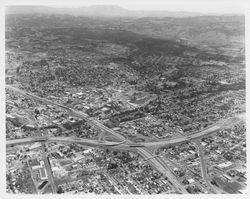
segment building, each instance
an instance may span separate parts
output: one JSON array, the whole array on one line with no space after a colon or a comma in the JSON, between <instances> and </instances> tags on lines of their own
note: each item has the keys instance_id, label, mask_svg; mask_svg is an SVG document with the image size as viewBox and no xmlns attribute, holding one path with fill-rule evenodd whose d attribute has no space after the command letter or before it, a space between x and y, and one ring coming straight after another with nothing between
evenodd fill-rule
<instances>
[{"instance_id":1,"label":"building","mask_svg":"<svg viewBox=\"0 0 250 199\"><path fill-rule=\"evenodd\" d=\"M45 169L44 168L40 168L42 169L39 169L39 173L40 173L41 180L45 180L49 177L47 177L47 173Z\"/></svg>"},{"instance_id":2,"label":"building","mask_svg":"<svg viewBox=\"0 0 250 199\"><path fill-rule=\"evenodd\" d=\"M226 170L234 167L234 164L232 162L228 161L217 165L216 168L218 168L220 170Z\"/></svg>"},{"instance_id":3,"label":"building","mask_svg":"<svg viewBox=\"0 0 250 199\"><path fill-rule=\"evenodd\" d=\"M32 170L37 171L39 171L40 176L39 176L41 180L45 180L48 179L47 173L44 167L45 165L44 166L44 161L41 160L40 163L37 159L37 158L34 159L30 161L30 165L32 169Z\"/></svg>"}]
</instances>

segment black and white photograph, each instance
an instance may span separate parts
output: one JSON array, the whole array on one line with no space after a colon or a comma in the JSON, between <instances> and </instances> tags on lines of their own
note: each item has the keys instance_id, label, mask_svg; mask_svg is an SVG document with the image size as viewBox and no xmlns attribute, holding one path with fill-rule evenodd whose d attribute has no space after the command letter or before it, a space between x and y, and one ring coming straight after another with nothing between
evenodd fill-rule
<instances>
[{"instance_id":1,"label":"black and white photograph","mask_svg":"<svg viewBox=\"0 0 250 199\"><path fill-rule=\"evenodd\" d=\"M127 1L123 0L111 1L54 1L36 4L31 1L6 1L3 7L4 33L2 75L3 96L2 113L2 144L4 149L1 153L3 168L3 192L8 196L46 195L50 194L63 196L92 195L100 197L115 195L158 195L169 197L179 194L189 195L230 194L248 195L247 161L246 92L246 1L184 0L166 1L149 0Z\"/></svg>"}]
</instances>

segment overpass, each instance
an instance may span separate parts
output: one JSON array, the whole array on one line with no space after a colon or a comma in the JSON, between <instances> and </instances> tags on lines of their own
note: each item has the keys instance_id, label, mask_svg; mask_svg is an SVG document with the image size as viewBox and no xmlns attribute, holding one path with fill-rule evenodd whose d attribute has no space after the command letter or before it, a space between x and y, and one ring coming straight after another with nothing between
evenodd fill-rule
<instances>
[{"instance_id":1,"label":"overpass","mask_svg":"<svg viewBox=\"0 0 250 199\"><path fill-rule=\"evenodd\" d=\"M188 141L198 139L205 136L210 135L217 132L222 129L227 125L231 125L235 124L231 122L231 119L230 119L223 122L217 123L206 129L197 133L184 137L179 138L175 138L167 140L154 142L136 143L132 143L132 142L128 140L124 140L120 142L102 141L98 140L94 140L82 138L68 137L41 137L25 138L21 139L9 140L6 141L6 145L13 145L29 143L34 142L41 142L45 141L52 142L68 142L81 143L88 146L94 146L92 147L99 146L117 146L121 145L125 147L136 147L134 148L141 147L158 147L177 144ZM238 120L236 121L234 122L238 122Z\"/></svg>"},{"instance_id":2,"label":"overpass","mask_svg":"<svg viewBox=\"0 0 250 199\"><path fill-rule=\"evenodd\" d=\"M215 133L218 132L218 131L233 125L243 120L245 113L241 114L239 114L234 117L222 120L208 127L207 128L193 134L183 137L160 141L154 142L146 142L142 144L146 147L159 147L169 145L173 145L188 141L199 139L205 136L207 136Z\"/></svg>"},{"instance_id":3,"label":"overpass","mask_svg":"<svg viewBox=\"0 0 250 199\"><path fill-rule=\"evenodd\" d=\"M6 88L14 91L29 98L31 98L40 101L40 102L50 104L66 110L73 116L86 120L89 124L95 127L100 130L111 134L118 138L122 141L125 139L122 135L116 133L116 132L97 121L91 118L86 114L82 112L80 112L68 107L54 102L45 98L42 98L38 96L33 94L9 85L6 85Z\"/></svg>"},{"instance_id":4,"label":"overpass","mask_svg":"<svg viewBox=\"0 0 250 199\"><path fill-rule=\"evenodd\" d=\"M14 91L29 98L30 98L62 108L68 111L72 115L81 118L85 120L92 126L104 132L110 133L120 140L122 142L113 142L83 139L82 138L62 137L50 137L26 138L18 140L10 140L5 144L10 145L24 143L43 141L54 142L68 142L79 143L94 147L114 147L120 149L133 149L145 159L157 170L165 176L168 177L169 181L173 186L179 193L188 193L181 183L177 179L175 176L167 166L160 156L152 158L149 157L155 156L145 147L157 146L157 147L171 144L175 144L198 138L216 132L221 129L224 123L218 123L209 128L195 134L186 137L157 142L138 143L134 143L126 139L126 138L105 126L99 122L90 117L86 114L82 112L77 111L73 109L59 104L44 98L35 95L14 87L6 84L6 88Z\"/></svg>"},{"instance_id":5,"label":"overpass","mask_svg":"<svg viewBox=\"0 0 250 199\"><path fill-rule=\"evenodd\" d=\"M130 146L123 143L127 142L125 140L121 142L108 142L110 141L101 142L97 140L86 139L82 138L70 137L34 137L32 138L27 138L11 140L7 140L6 142L6 146L9 146L21 144L26 144L36 142L52 142L75 143L79 143L83 144L87 146L96 147L100 146L101 147L106 147L104 146L112 147L121 145L125 146L129 148Z\"/></svg>"},{"instance_id":6,"label":"overpass","mask_svg":"<svg viewBox=\"0 0 250 199\"><path fill-rule=\"evenodd\" d=\"M88 146L94 146L92 147L101 146L108 146L110 147L115 146L119 146L121 145L128 148L133 147L137 148L144 147L159 147L169 145L173 145L188 141L199 139L205 136L207 136L217 132L222 129L229 126L233 125L238 122L241 121L245 114L239 114L241 115L236 115L235 117L220 121L213 125L203 130L193 134L185 137L175 138L167 140L159 141L155 142L133 143L130 141L125 139L125 138L120 142L103 141L80 138L70 137L39 137L27 138L11 140L7 140L6 143L7 146L10 145L22 144L34 142L40 142L44 141L53 142L68 142L81 143ZM116 132L113 133L117 134Z\"/></svg>"}]
</instances>

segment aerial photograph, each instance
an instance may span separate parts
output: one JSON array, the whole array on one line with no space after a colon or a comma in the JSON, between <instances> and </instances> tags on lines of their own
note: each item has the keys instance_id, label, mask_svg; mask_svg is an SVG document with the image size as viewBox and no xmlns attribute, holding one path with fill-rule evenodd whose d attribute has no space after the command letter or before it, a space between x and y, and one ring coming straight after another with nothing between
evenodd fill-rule
<instances>
[{"instance_id":1,"label":"aerial photograph","mask_svg":"<svg viewBox=\"0 0 250 199\"><path fill-rule=\"evenodd\" d=\"M153 7L143 5L129 6L117 4L92 4L72 6L48 5L5 5L5 78L5 122L6 164L6 181L5 190L6 194L93 194L99 195L212 194L247 194L246 104L245 30L245 12L211 10L204 5L200 11L182 6L176 10L161 6Z\"/></svg>"}]
</instances>

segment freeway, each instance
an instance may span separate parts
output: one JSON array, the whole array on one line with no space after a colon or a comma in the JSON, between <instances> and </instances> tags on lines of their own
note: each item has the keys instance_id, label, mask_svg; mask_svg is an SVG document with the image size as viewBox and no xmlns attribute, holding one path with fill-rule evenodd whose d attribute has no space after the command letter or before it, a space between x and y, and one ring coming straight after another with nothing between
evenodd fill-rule
<instances>
[{"instance_id":1,"label":"freeway","mask_svg":"<svg viewBox=\"0 0 250 199\"><path fill-rule=\"evenodd\" d=\"M133 143L130 141L125 139L122 135L118 134L118 135L124 139L120 142L115 142L105 141L86 139L82 138L66 137L48 137L50 138L42 137L26 138L13 140L9 140L5 143L8 145L23 144L31 142L48 141L73 142L80 143L84 144L88 146L101 146L99 145L108 146L115 146L122 145L126 147L133 147L137 148L142 147L157 147L176 144L187 141L192 140L198 139L204 136L206 136L217 132L226 126L231 125L232 125L240 120L240 117L236 116L234 119L230 118L227 120L221 121L199 132L185 137L175 138L167 140L154 142L137 143ZM112 132L114 133L116 137L117 132Z\"/></svg>"},{"instance_id":2,"label":"freeway","mask_svg":"<svg viewBox=\"0 0 250 199\"><path fill-rule=\"evenodd\" d=\"M42 144L42 149L43 153L42 154L42 158L44 162L46 171L47 172L48 180L50 184L52 189L52 193L57 193L57 187L54 181L53 175L50 164L45 151L45 146L46 145Z\"/></svg>"},{"instance_id":3,"label":"freeway","mask_svg":"<svg viewBox=\"0 0 250 199\"><path fill-rule=\"evenodd\" d=\"M155 155L153 155L153 154L143 148L139 148L137 149L140 155L150 163L155 166L157 166L157 170L165 176L169 178L168 179L179 193L189 193L186 190L177 179L175 176L165 164L161 157L149 158Z\"/></svg>"},{"instance_id":4,"label":"freeway","mask_svg":"<svg viewBox=\"0 0 250 199\"><path fill-rule=\"evenodd\" d=\"M77 111L73 109L48 100L14 87L6 84L6 88L14 91L20 94L25 96L39 101L45 103L51 104L64 109L68 111L72 115L83 119L87 121L91 125L104 132L110 133L120 140L122 142L111 142L85 139L64 137L58 138L59 137L39 138L25 138L19 141L17 140L13 140L7 141L6 145L11 145L19 143L37 142L38 141L50 141L71 142L75 142L84 144L88 146L101 147L116 147L120 149L128 149L132 147L143 157L157 170L169 179L169 180L178 192L183 193L187 193L186 189L182 185L176 178L165 164L161 157L149 158L155 156L145 147L157 146L157 147L170 144L175 144L187 141L187 140L196 139L209 134L216 132L224 126L225 126L225 122L221 122L216 124L209 128L195 134L185 137L172 139L165 141L142 143L133 143L121 135L110 129L99 122L90 117L86 114L82 112Z\"/></svg>"},{"instance_id":5,"label":"freeway","mask_svg":"<svg viewBox=\"0 0 250 199\"><path fill-rule=\"evenodd\" d=\"M47 99L43 98L40 97L33 94L9 85L6 85L6 88L14 91L20 94L25 96L39 101L45 103L53 105L64 109L68 111L72 115L80 118L85 120L91 125L102 131L109 133L115 136L121 140L122 142L125 138L122 135L118 134L114 131L111 129L110 129L99 122L91 118L86 114L82 112L80 112L66 106L59 104Z\"/></svg>"},{"instance_id":6,"label":"freeway","mask_svg":"<svg viewBox=\"0 0 250 199\"><path fill-rule=\"evenodd\" d=\"M210 182L209 178L207 174L207 167L204 157L204 152L201 145L200 146L200 142L199 140L195 140L197 141L195 142L198 149L200 160L200 164L202 176L211 193L217 193L216 190L213 189L213 187Z\"/></svg>"},{"instance_id":7,"label":"freeway","mask_svg":"<svg viewBox=\"0 0 250 199\"><path fill-rule=\"evenodd\" d=\"M237 115L236 116L225 120L222 120L216 123L211 126L196 133L192 134L188 136L166 140L154 142L146 142L142 144L146 147L158 147L162 146L178 144L182 142L199 139L200 138L210 135L219 131L226 127L233 125L238 122L244 118L245 113Z\"/></svg>"},{"instance_id":8,"label":"freeway","mask_svg":"<svg viewBox=\"0 0 250 199\"><path fill-rule=\"evenodd\" d=\"M7 146L10 145L20 144L45 141L50 142L67 142L80 143L88 146L101 148L102 147L108 147L106 146L113 147L119 147L119 149L131 150L130 145L123 142L119 142L113 143L115 142L110 142L104 141L106 142L101 142L97 140L92 140L80 138L68 137L36 137L32 138L28 138L13 140L7 140L6 143ZM178 192L183 193L187 193L186 191L180 184L175 177L171 172L164 164L164 163L160 157L158 157L150 158L154 155L151 153L146 149L139 147L140 148L136 148L138 153L154 166L160 172L165 176L168 177L171 182L178 191Z\"/></svg>"},{"instance_id":9,"label":"freeway","mask_svg":"<svg viewBox=\"0 0 250 199\"><path fill-rule=\"evenodd\" d=\"M207 169L204 157L204 153L199 141L196 141L196 145L198 149L200 159L201 165L201 169L203 178L207 184L211 184L209 182L209 179L207 175Z\"/></svg>"},{"instance_id":10,"label":"freeway","mask_svg":"<svg viewBox=\"0 0 250 199\"><path fill-rule=\"evenodd\" d=\"M225 194L226 192L221 189L217 188L219 187L213 186L210 182L209 177L207 171L208 173L206 162L204 158L204 152L199 140L196 140L195 142L198 149L200 159L201 169L202 175L205 182L208 187L209 191L214 194Z\"/></svg>"},{"instance_id":11,"label":"freeway","mask_svg":"<svg viewBox=\"0 0 250 199\"><path fill-rule=\"evenodd\" d=\"M82 138L68 137L41 137L25 138L21 139L7 140L6 143L7 146L10 145L24 144L34 142L40 142L47 141L54 142L52 141L59 142L71 142L80 143L84 144L88 146L96 147L101 146L99 147L108 146L117 146L121 145L128 148L131 147L137 148L142 147L150 147L154 146L158 147L167 145L171 145L176 144L190 140L194 140L202 137L203 136L211 134L216 132L222 128L223 127L219 126L215 128L213 126L210 130L210 131L201 132L196 134L191 135L189 139L189 137L184 137L172 139L165 141L154 142L144 143L133 143L127 140L123 140L122 142L117 142L105 141L86 139Z\"/></svg>"},{"instance_id":12,"label":"freeway","mask_svg":"<svg viewBox=\"0 0 250 199\"><path fill-rule=\"evenodd\" d=\"M46 138L42 137L44 138L40 137L36 137L32 138L24 138L20 139L8 140L6 142L6 146L11 146L21 144L26 144L34 142L39 142L46 141Z\"/></svg>"},{"instance_id":13,"label":"freeway","mask_svg":"<svg viewBox=\"0 0 250 199\"><path fill-rule=\"evenodd\" d=\"M153 146L157 146L157 147L165 145L181 143L189 140L196 139L203 137L216 132L226 126L231 125L236 122L245 118L245 114L244 113L238 115L233 118L229 118L228 120L222 120L211 126L201 131L185 137L171 139L162 141L152 142L143 143L144 146L148 147ZM67 110L71 113L70 114L83 119L85 120L91 125L102 131L109 133L120 139L122 141L126 140L126 138L116 132L90 117L86 114L82 112L76 111L73 109L59 104L51 101L47 99L43 98L14 87L6 84L6 88L14 91L33 99L50 104L54 105ZM138 143L139 145L142 144L142 143Z\"/></svg>"},{"instance_id":14,"label":"freeway","mask_svg":"<svg viewBox=\"0 0 250 199\"><path fill-rule=\"evenodd\" d=\"M110 142L106 141L104 142L97 140L86 139L82 138L70 137L35 137L31 138L27 138L11 140L7 140L6 143L7 146L11 145L24 144L35 142L45 142L43 141L52 142L61 142L80 143L89 146L96 147L100 146L101 147L109 146L112 147L122 145L127 146L129 149L130 145L129 144L125 144L126 140L125 140L121 142Z\"/></svg>"}]
</instances>

